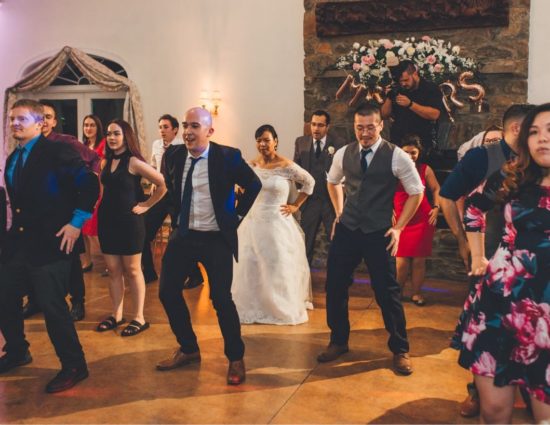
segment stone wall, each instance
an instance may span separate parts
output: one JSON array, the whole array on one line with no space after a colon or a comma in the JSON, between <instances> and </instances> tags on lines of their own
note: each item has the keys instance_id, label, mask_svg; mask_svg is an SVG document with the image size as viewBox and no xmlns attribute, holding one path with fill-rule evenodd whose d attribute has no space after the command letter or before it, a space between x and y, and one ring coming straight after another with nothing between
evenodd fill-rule
<instances>
[{"instance_id":1,"label":"stone wall","mask_svg":"<svg viewBox=\"0 0 550 425\"><path fill-rule=\"evenodd\" d=\"M304 133L309 130L307 122L315 109L326 109L332 116L332 131L347 140L353 140L352 121L352 108L348 107L349 98L335 100L335 93L344 80L345 72L326 70L343 54L347 53L355 41L365 44L369 39L387 38L392 39L403 39L410 36L419 37L426 35L461 45L461 55L470 56L482 64L481 69L489 110L479 113L468 102L465 92L457 97L467 104L464 108L453 113L455 122L448 124L449 135L445 145L441 147L451 153L462 143L490 124L498 124L506 108L512 103L527 102L529 19L530 0L510 0L509 26L505 27L475 28L431 31L419 33L401 32L318 38L316 29L315 6L321 0L304 0L304 50L305 90ZM463 268L457 255L457 246L448 230L442 229L435 234L433 258L429 261L429 275L452 278L459 276L463 277ZM326 257L326 244L319 240L314 264L322 266Z\"/></svg>"}]
</instances>

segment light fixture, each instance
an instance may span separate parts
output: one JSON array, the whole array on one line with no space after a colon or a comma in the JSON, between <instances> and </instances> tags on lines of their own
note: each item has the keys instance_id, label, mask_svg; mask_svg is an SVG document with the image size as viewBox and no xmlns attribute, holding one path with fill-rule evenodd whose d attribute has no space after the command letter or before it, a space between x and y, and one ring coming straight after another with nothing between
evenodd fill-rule
<instances>
[{"instance_id":1,"label":"light fixture","mask_svg":"<svg viewBox=\"0 0 550 425\"><path fill-rule=\"evenodd\" d=\"M201 106L205 109L209 110L213 116L218 115L218 111L221 101L221 95L219 90L214 90L211 95L207 90L202 90L200 94L200 98Z\"/></svg>"}]
</instances>

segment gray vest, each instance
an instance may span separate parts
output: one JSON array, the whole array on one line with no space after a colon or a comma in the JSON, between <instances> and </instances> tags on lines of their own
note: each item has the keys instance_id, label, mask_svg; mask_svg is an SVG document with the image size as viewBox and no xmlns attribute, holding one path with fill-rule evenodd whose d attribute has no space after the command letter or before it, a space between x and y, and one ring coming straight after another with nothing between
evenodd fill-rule
<instances>
[{"instance_id":1,"label":"gray vest","mask_svg":"<svg viewBox=\"0 0 550 425\"><path fill-rule=\"evenodd\" d=\"M364 233L371 233L376 231L388 229L392 224L393 200L398 180L392 173L392 161L394 145L382 139L382 141L364 174L361 168L360 163L359 143L354 142L346 146L343 158L343 170L345 178L345 188L346 198L342 215L340 221L351 230L359 229Z\"/></svg>"},{"instance_id":2,"label":"gray vest","mask_svg":"<svg viewBox=\"0 0 550 425\"><path fill-rule=\"evenodd\" d=\"M314 189L312 196L315 197L325 198L328 199L328 191L326 182L327 178L326 165L326 153L322 153L317 159L315 156L315 144L313 144L313 147L310 151L310 169L308 170L315 180L315 184Z\"/></svg>"}]
</instances>

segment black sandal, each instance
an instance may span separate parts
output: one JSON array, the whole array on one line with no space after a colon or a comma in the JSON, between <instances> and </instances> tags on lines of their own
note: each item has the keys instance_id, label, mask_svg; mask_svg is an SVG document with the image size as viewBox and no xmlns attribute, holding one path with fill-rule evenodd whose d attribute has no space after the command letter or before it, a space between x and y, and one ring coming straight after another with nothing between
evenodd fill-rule
<instances>
[{"instance_id":1,"label":"black sandal","mask_svg":"<svg viewBox=\"0 0 550 425\"><path fill-rule=\"evenodd\" d=\"M425 299L420 295L413 295L410 300L411 300L411 302L418 306L425 306L426 304Z\"/></svg>"},{"instance_id":2,"label":"black sandal","mask_svg":"<svg viewBox=\"0 0 550 425\"><path fill-rule=\"evenodd\" d=\"M104 332L106 331L115 329L122 324L126 322L124 318L117 322L115 318L113 316L109 316L104 320L97 325L96 330L98 332Z\"/></svg>"},{"instance_id":3,"label":"black sandal","mask_svg":"<svg viewBox=\"0 0 550 425\"><path fill-rule=\"evenodd\" d=\"M121 336L124 337L133 336L138 334L144 331L150 327L150 325L147 321L143 324L141 324L135 320L132 320L121 333Z\"/></svg>"}]
</instances>

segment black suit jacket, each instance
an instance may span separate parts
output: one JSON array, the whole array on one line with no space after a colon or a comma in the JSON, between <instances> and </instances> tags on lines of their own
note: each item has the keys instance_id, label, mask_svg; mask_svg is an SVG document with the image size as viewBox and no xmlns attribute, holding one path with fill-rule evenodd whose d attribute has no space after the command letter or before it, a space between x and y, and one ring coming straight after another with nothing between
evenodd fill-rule
<instances>
[{"instance_id":1,"label":"black suit jacket","mask_svg":"<svg viewBox=\"0 0 550 425\"><path fill-rule=\"evenodd\" d=\"M240 150L210 142L208 158L208 171L210 191L217 223L225 239L231 247L234 257L238 260L238 249L237 228L241 220L247 213L251 207L261 188L261 182L254 172L243 159ZM180 212L182 199L182 180L184 167L188 152L185 145L171 145L163 155L163 172L168 191L167 198L171 204L173 213L172 218L173 224L177 221ZM235 185L240 186L244 191L243 195L239 197L239 202L235 206Z\"/></svg>"},{"instance_id":2,"label":"black suit jacket","mask_svg":"<svg viewBox=\"0 0 550 425\"><path fill-rule=\"evenodd\" d=\"M0 261L4 262L11 259L16 250L23 250L30 264L41 265L68 258L60 249L61 238L55 236L58 231L71 220L75 208L92 213L99 194L99 186L97 177L84 163L76 150L64 143L53 143L40 136L27 159L23 168L21 188L16 194L8 181L7 170L13 158L14 152L7 158L5 176L12 214L12 224L4 244Z\"/></svg>"}]
</instances>

